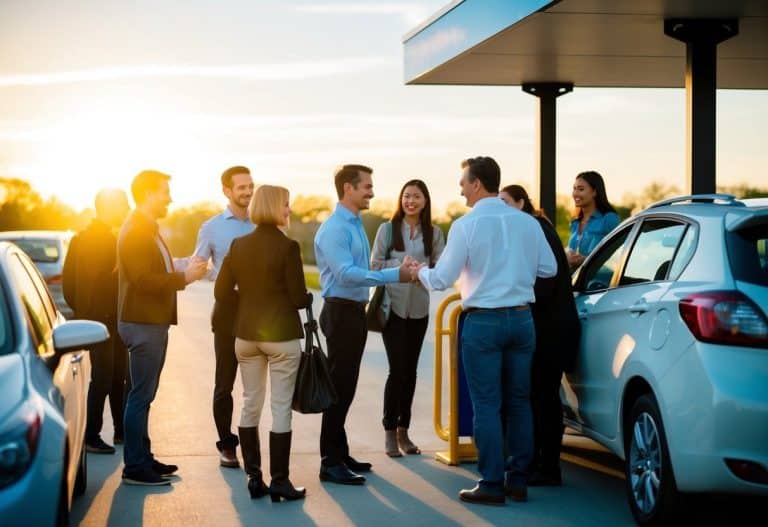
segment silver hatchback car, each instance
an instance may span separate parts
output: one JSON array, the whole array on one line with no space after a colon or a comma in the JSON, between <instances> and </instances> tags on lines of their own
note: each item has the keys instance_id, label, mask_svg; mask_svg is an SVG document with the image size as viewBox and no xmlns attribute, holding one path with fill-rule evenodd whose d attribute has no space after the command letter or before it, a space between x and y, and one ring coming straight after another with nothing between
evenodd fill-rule
<instances>
[{"instance_id":1,"label":"silver hatchback car","mask_svg":"<svg viewBox=\"0 0 768 527\"><path fill-rule=\"evenodd\" d=\"M602 241L573 277L576 302L582 324L581 352L575 371L564 376L561 395L568 424L624 458L627 493L634 517L640 525L662 524L677 512L680 493L723 493L768 495L768 249L768 200L738 200L729 195L698 195L665 200L626 220Z\"/></svg>"}]
</instances>

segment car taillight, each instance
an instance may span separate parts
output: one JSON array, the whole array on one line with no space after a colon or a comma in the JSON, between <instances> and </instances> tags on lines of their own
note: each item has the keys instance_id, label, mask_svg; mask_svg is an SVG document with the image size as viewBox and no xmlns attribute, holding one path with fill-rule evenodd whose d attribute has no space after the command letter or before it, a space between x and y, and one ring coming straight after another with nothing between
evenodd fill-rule
<instances>
[{"instance_id":1,"label":"car taillight","mask_svg":"<svg viewBox=\"0 0 768 527\"><path fill-rule=\"evenodd\" d=\"M45 280L48 285L57 284L61 284L63 280L63 275L61 274L56 274L58 275L53 275L46 278Z\"/></svg>"},{"instance_id":2,"label":"car taillight","mask_svg":"<svg viewBox=\"0 0 768 527\"><path fill-rule=\"evenodd\" d=\"M32 404L26 403L9 419L3 423L3 427L0 431L0 488L6 487L19 479L24 475L31 464L39 443L42 421L42 415L39 408Z\"/></svg>"},{"instance_id":3,"label":"car taillight","mask_svg":"<svg viewBox=\"0 0 768 527\"><path fill-rule=\"evenodd\" d=\"M679 306L680 313L687 326L698 340L718 344L768 348L768 319L758 306L742 293L737 291L717 291L691 294L681 300Z\"/></svg>"}]
</instances>

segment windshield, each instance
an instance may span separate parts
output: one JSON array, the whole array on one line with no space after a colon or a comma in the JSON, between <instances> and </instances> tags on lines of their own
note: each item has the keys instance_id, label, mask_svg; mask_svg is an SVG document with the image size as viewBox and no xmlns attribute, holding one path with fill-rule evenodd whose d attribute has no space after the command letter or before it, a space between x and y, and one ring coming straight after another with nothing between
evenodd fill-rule
<instances>
[{"instance_id":1,"label":"windshield","mask_svg":"<svg viewBox=\"0 0 768 527\"><path fill-rule=\"evenodd\" d=\"M59 241L55 239L25 238L19 239L11 240L28 255L33 262L38 263L54 263L58 261L60 257L60 252Z\"/></svg>"}]
</instances>

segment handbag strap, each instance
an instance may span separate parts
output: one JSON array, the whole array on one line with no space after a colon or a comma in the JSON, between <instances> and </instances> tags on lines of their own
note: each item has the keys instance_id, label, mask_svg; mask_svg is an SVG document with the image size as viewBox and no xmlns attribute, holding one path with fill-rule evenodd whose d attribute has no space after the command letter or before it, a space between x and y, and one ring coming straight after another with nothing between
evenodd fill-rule
<instances>
[{"instance_id":1,"label":"handbag strap","mask_svg":"<svg viewBox=\"0 0 768 527\"><path fill-rule=\"evenodd\" d=\"M318 331L318 324L313 315L312 305L310 304L306 309L306 315L307 321L304 325L305 331L305 346L304 352L310 353L315 343L322 352L322 346Z\"/></svg>"}]
</instances>

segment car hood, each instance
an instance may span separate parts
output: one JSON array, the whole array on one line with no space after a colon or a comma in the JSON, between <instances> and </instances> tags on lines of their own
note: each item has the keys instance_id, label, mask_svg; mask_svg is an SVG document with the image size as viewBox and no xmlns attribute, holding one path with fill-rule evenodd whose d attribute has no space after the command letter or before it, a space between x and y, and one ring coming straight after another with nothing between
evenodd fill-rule
<instances>
[{"instance_id":1,"label":"car hood","mask_svg":"<svg viewBox=\"0 0 768 527\"><path fill-rule=\"evenodd\" d=\"M6 355L0 355L0 423L4 420L10 412L14 410L20 403L25 395L25 375L23 359L18 353L11 353Z\"/></svg>"}]
</instances>

